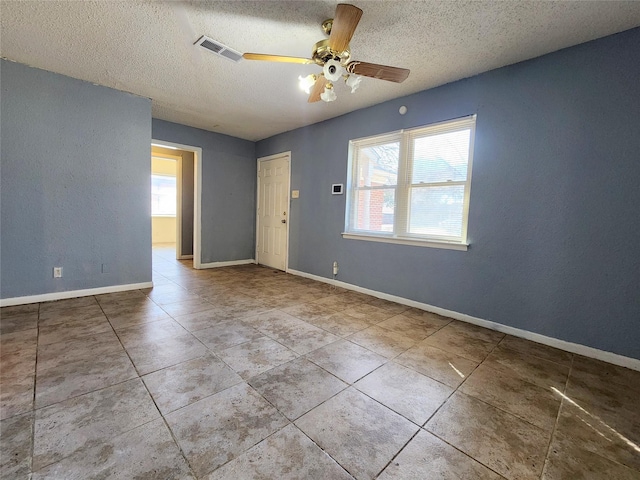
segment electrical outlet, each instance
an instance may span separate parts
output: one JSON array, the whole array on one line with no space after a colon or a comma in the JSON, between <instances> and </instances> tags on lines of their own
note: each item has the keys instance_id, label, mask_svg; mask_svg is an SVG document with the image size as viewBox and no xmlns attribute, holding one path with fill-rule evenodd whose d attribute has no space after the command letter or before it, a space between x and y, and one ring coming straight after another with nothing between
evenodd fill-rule
<instances>
[{"instance_id":1,"label":"electrical outlet","mask_svg":"<svg viewBox=\"0 0 640 480\"><path fill-rule=\"evenodd\" d=\"M104 274L108 273L108 268L107 264L103 264L105 263L101 264L101 273Z\"/></svg>"},{"instance_id":2,"label":"electrical outlet","mask_svg":"<svg viewBox=\"0 0 640 480\"><path fill-rule=\"evenodd\" d=\"M54 267L53 270L53 277L56 278L61 278L63 275L63 268L61 267Z\"/></svg>"}]
</instances>

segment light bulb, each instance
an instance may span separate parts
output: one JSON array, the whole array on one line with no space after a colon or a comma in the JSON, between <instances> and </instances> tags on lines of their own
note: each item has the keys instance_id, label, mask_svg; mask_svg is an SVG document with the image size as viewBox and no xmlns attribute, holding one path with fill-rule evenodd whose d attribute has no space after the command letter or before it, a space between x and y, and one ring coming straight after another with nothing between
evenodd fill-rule
<instances>
[{"instance_id":1,"label":"light bulb","mask_svg":"<svg viewBox=\"0 0 640 480\"><path fill-rule=\"evenodd\" d=\"M299 88L304 91L305 91L305 93L309 94L311 89L315 83L317 79L317 75L311 74L307 76L299 76Z\"/></svg>"},{"instance_id":2,"label":"light bulb","mask_svg":"<svg viewBox=\"0 0 640 480\"><path fill-rule=\"evenodd\" d=\"M330 81L336 81L342 76L343 72L343 68L339 62L335 60L329 60L324 64L323 71L325 77Z\"/></svg>"},{"instance_id":3,"label":"light bulb","mask_svg":"<svg viewBox=\"0 0 640 480\"><path fill-rule=\"evenodd\" d=\"M351 74L351 75L347 76L346 80L345 82L347 86L351 88L351 93L355 92L359 86L362 79L362 77Z\"/></svg>"},{"instance_id":4,"label":"light bulb","mask_svg":"<svg viewBox=\"0 0 640 480\"><path fill-rule=\"evenodd\" d=\"M324 91L320 96L322 100L326 102L330 102L335 101L337 97L333 89L333 85L331 83L327 83L327 84Z\"/></svg>"}]
</instances>

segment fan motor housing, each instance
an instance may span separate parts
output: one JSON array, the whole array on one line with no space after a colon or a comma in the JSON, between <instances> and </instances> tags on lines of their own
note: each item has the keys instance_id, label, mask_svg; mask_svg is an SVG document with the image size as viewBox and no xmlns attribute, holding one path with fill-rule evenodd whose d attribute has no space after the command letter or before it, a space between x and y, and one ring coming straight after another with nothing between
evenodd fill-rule
<instances>
[{"instance_id":1,"label":"fan motor housing","mask_svg":"<svg viewBox=\"0 0 640 480\"><path fill-rule=\"evenodd\" d=\"M324 65L329 60L333 59L340 62L343 65L349 62L351 55L349 47L347 47L344 51L340 52L333 50L329 47L329 39L319 41L315 44L312 55L313 60L320 65Z\"/></svg>"}]
</instances>

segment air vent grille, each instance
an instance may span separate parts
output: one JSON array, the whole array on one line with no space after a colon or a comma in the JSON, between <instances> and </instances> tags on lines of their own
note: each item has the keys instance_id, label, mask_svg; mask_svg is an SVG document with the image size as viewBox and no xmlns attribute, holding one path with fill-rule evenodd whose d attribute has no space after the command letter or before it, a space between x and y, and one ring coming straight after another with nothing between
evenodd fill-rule
<instances>
[{"instance_id":1,"label":"air vent grille","mask_svg":"<svg viewBox=\"0 0 640 480\"><path fill-rule=\"evenodd\" d=\"M240 61L242 58L242 54L204 35L199 38L195 45L199 45L202 47L215 54L236 62Z\"/></svg>"}]
</instances>

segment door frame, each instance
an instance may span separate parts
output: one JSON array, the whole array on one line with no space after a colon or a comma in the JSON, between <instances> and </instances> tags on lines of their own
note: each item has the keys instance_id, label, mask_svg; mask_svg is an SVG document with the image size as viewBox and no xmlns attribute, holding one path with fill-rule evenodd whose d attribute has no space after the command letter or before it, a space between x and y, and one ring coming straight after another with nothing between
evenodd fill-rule
<instances>
[{"instance_id":1,"label":"door frame","mask_svg":"<svg viewBox=\"0 0 640 480\"><path fill-rule=\"evenodd\" d=\"M162 160L167 160L174 161L176 166L175 170L176 178L176 213L175 218L176 228L176 235L175 239L176 249L176 259L192 258L192 256L182 256L178 253L182 251L181 239L182 235L182 155L174 155L162 153L152 153L152 162L154 158Z\"/></svg>"},{"instance_id":2,"label":"door frame","mask_svg":"<svg viewBox=\"0 0 640 480\"><path fill-rule=\"evenodd\" d=\"M259 234L259 216L258 211L260 200L260 168L261 162L279 159L282 158L286 158L288 163L288 189L286 193L287 211L285 245L285 259L284 272L288 272L289 252L289 238L291 218L291 200L290 196L291 186L291 169L292 165L291 158L291 151L287 151L259 158L257 158L256 167L256 224L255 247L255 263L259 264L258 246Z\"/></svg>"},{"instance_id":3,"label":"door frame","mask_svg":"<svg viewBox=\"0 0 640 480\"><path fill-rule=\"evenodd\" d=\"M152 145L171 149L188 151L194 153L194 207L193 230L193 268L198 269L202 269L201 254L201 210L202 176L202 148L194 146L175 143L162 140L152 139ZM176 256L179 260L182 245L181 238L181 210L176 216L177 229L176 246ZM178 206L181 207L181 199L182 189L181 185L182 173L181 171L182 163L181 159L178 164L180 168L177 172L177 183L180 182L178 189ZM177 221L180 217L180 222Z\"/></svg>"}]
</instances>

